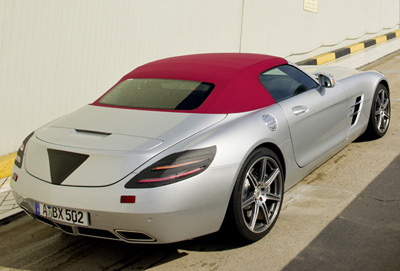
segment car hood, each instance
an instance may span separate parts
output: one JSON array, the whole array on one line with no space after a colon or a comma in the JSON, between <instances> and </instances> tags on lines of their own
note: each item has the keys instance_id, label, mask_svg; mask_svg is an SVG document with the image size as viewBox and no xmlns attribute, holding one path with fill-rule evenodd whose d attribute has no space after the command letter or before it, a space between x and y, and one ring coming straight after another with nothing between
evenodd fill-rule
<instances>
[{"instance_id":1,"label":"car hood","mask_svg":"<svg viewBox=\"0 0 400 271\"><path fill-rule=\"evenodd\" d=\"M35 133L35 137L30 141L26 151L25 168L32 175L39 179L56 184L74 186L104 186L117 182L128 175L145 162L161 152L196 133L209 127L225 118L226 114L195 114L139 110L123 109L88 105L39 129Z\"/></svg>"}]
</instances>

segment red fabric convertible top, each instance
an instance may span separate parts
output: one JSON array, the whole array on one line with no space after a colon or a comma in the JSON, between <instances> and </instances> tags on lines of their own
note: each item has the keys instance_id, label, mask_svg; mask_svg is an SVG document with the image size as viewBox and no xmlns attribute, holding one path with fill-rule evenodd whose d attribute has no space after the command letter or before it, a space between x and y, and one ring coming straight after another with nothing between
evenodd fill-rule
<instances>
[{"instance_id":1,"label":"red fabric convertible top","mask_svg":"<svg viewBox=\"0 0 400 271\"><path fill-rule=\"evenodd\" d=\"M201 106L195 110L185 111L172 111L176 112L207 113L238 113L258 109L275 103L274 99L265 89L259 81L259 75L263 72L273 67L280 65L287 64L287 61L281 58L272 56L257 54L235 53L218 53L214 54L201 54L173 57L152 62L139 67L134 70L123 77L118 83L125 80L135 78L145 78L168 79L189 80L206 82L215 84L215 88ZM93 105L104 106L109 106L98 103L104 95L93 103Z\"/></svg>"}]
</instances>

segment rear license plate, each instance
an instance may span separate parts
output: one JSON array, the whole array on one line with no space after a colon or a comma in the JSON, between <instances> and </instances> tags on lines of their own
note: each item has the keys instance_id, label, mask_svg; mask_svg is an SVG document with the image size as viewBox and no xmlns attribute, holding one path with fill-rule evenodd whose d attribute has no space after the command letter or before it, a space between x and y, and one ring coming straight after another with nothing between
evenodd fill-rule
<instances>
[{"instance_id":1,"label":"rear license plate","mask_svg":"<svg viewBox=\"0 0 400 271\"><path fill-rule=\"evenodd\" d=\"M41 203L35 202L35 214L46 217L50 219L68 223L77 225L88 226L89 224L89 216L87 212L64 208L62 208L46 205Z\"/></svg>"}]
</instances>

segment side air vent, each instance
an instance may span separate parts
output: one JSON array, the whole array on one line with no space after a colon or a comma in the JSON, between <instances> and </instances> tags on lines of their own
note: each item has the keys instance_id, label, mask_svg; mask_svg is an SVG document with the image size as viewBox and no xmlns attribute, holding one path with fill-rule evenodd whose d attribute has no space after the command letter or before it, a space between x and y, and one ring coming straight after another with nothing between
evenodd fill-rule
<instances>
[{"instance_id":1,"label":"side air vent","mask_svg":"<svg viewBox=\"0 0 400 271\"><path fill-rule=\"evenodd\" d=\"M351 117L351 125L353 125L355 124L361 110L362 100L362 96L358 96L355 101L355 102L350 108L350 116L348 117Z\"/></svg>"}]
</instances>

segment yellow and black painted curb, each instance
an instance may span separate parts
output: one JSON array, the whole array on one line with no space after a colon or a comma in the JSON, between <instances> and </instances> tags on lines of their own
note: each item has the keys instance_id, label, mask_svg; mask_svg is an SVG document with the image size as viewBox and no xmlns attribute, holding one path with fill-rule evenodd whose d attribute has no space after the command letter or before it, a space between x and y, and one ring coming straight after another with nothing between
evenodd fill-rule
<instances>
[{"instance_id":1,"label":"yellow and black painted curb","mask_svg":"<svg viewBox=\"0 0 400 271\"><path fill-rule=\"evenodd\" d=\"M3 156L0 157L0 179L3 178L10 176L12 172L12 169L16 155L16 151L15 153L11 153L7 155Z\"/></svg>"},{"instance_id":2,"label":"yellow and black painted curb","mask_svg":"<svg viewBox=\"0 0 400 271\"><path fill-rule=\"evenodd\" d=\"M396 31L388 33L384 35L376 37L372 39L366 40L362 42L351 45L337 50L319 55L296 63L298 65L320 65L339 58L347 55L364 49L369 47L386 41L400 36L400 30L396 30Z\"/></svg>"}]
</instances>

